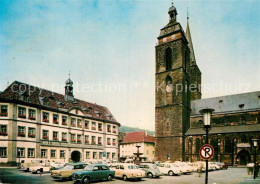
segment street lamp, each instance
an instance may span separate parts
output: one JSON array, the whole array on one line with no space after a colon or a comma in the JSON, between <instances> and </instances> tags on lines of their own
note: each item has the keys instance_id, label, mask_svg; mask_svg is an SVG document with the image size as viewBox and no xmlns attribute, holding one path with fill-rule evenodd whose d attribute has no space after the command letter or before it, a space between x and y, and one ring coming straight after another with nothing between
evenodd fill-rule
<instances>
[{"instance_id":1,"label":"street lamp","mask_svg":"<svg viewBox=\"0 0 260 184\"><path fill-rule=\"evenodd\" d=\"M206 108L201 110L200 111L200 112L203 116L204 129L206 132L206 138L205 143L208 144L208 133L211 127L211 118L212 112L215 110L210 108ZM206 164L205 179L205 184L208 184L208 160L206 160Z\"/></svg>"},{"instance_id":2,"label":"street lamp","mask_svg":"<svg viewBox=\"0 0 260 184\"><path fill-rule=\"evenodd\" d=\"M256 167L256 150L258 142L258 139L252 139L252 140L254 144L254 177L253 178L255 179L257 174Z\"/></svg>"}]
</instances>

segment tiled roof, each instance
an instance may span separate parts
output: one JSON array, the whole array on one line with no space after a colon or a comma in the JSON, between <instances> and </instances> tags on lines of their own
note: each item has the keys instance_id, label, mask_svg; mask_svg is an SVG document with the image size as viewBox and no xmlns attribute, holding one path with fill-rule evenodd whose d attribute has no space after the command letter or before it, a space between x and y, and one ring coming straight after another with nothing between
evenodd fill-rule
<instances>
[{"instance_id":1,"label":"tiled roof","mask_svg":"<svg viewBox=\"0 0 260 184\"><path fill-rule=\"evenodd\" d=\"M230 126L216 127L212 127L212 128L209 132L209 134L216 134L231 133L235 133L252 132L260 132L260 124L253 124L249 125L244 125ZM204 132L203 128L190 128L186 133L185 135L189 136L196 135L205 135L205 130Z\"/></svg>"},{"instance_id":2,"label":"tiled roof","mask_svg":"<svg viewBox=\"0 0 260 184\"><path fill-rule=\"evenodd\" d=\"M249 110L259 110L260 108L260 91L256 91L256 92L245 93L233 95L223 96L213 98L209 98L191 101L191 106L192 112L191 110L191 115L200 115L199 111L204 108L211 108L215 110L214 113L233 112Z\"/></svg>"},{"instance_id":3,"label":"tiled roof","mask_svg":"<svg viewBox=\"0 0 260 184\"><path fill-rule=\"evenodd\" d=\"M73 109L77 109L81 111L85 116L96 119L103 120L114 123L118 123L117 121L111 113L106 107L91 103L82 100L76 99L76 97L74 101L65 100L64 95L44 89L23 83L21 82L15 81L5 89L0 95L0 101L14 101L18 103L23 103L34 106L39 106L42 108L59 111L65 112L69 112ZM29 99L26 101L21 98L25 96ZM48 101L48 105L43 104L46 99Z\"/></svg>"},{"instance_id":4,"label":"tiled roof","mask_svg":"<svg viewBox=\"0 0 260 184\"><path fill-rule=\"evenodd\" d=\"M155 139L154 136L147 135L145 132L141 131L137 132L128 132L124 138L122 143L133 143L146 142L150 142L155 143Z\"/></svg>"}]
</instances>

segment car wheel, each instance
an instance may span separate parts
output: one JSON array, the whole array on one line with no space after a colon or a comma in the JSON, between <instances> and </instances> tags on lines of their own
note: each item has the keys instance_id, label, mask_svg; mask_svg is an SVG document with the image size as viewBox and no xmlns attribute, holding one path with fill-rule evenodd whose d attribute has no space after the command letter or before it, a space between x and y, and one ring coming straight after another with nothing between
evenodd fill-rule
<instances>
[{"instance_id":1,"label":"car wheel","mask_svg":"<svg viewBox=\"0 0 260 184\"><path fill-rule=\"evenodd\" d=\"M87 177L86 176L83 180L83 183L85 184L89 184L90 182L89 178Z\"/></svg>"},{"instance_id":2,"label":"car wheel","mask_svg":"<svg viewBox=\"0 0 260 184\"><path fill-rule=\"evenodd\" d=\"M107 178L108 181L112 181L113 178L110 174Z\"/></svg>"},{"instance_id":3,"label":"car wheel","mask_svg":"<svg viewBox=\"0 0 260 184\"><path fill-rule=\"evenodd\" d=\"M171 177L172 176L174 175L173 171L169 171L168 173Z\"/></svg>"},{"instance_id":4,"label":"car wheel","mask_svg":"<svg viewBox=\"0 0 260 184\"><path fill-rule=\"evenodd\" d=\"M127 176L125 174L123 177L124 182L125 181L127 180Z\"/></svg>"},{"instance_id":5,"label":"car wheel","mask_svg":"<svg viewBox=\"0 0 260 184\"><path fill-rule=\"evenodd\" d=\"M152 173L148 173L147 176L149 178L153 178L153 174Z\"/></svg>"},{"instance_id":6,"label":"car wheel","mask_svg":"<svg viewBox=\"0 0 260 184\"><path fill-rule=\"evenodd\" d=\"M41 173L40 170L37 170L36 173L39 174Z\"/></svg>"}]
</instances>

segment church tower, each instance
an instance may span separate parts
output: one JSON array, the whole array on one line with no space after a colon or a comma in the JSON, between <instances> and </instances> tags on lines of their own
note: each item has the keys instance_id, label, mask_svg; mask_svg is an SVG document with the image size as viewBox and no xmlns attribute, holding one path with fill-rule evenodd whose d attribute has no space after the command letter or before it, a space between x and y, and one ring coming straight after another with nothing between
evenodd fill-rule
<instances>
[{"instance_id":1,"label":"church tower","mask_svg":"<svg viewBox=\"0 0 260 184\"><path fill-rule=\"evenodd\" d=\"M158 38L158 44L155 48L156 52L156 72L155 76L156 80L155 125L155 138L156 136L155 154L156 160L164 161L171 160L169 161L184 160L185 143L184 136L189 127L190 109L190 92L189 88L190 82L190 55L191 53L188 40L187 41L186 35L177 19L177 9L172 5L169 9L168 13L169 15L169 23L160 30L160 34Z\"/></svg>"}]
</instances>

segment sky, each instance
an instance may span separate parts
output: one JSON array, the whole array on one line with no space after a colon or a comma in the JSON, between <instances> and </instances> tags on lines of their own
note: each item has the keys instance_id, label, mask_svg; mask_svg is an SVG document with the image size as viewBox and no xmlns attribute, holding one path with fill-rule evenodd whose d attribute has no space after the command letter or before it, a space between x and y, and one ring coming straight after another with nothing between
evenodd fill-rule
<instances>
[{"instance_id":1,"label":"sky","mask_svg":"<svg viewBox=\"0 0 260 184\"><path fill-rule=\"evenodd\" d=\"M155 118L155 47L160 30L169 22L168 11L171 4L171 0L90 0L84 1L72 0L68 1L48 0L22 0L18 1L0 0L0 91L4 90L9 84L16 80L64 94L64 85L70 74L74 84L74 94L76 98L108 107L117 120L123 125L154 130ZM260 90L260 12L260 1L255 0L227 0L223 1L215 0L203 1L191 0L177 0L173 2L178 12L177 21L181 23L182 27L186 30L188 8L190 19L190 26L196 60L202 74L202 97L206 98Z\"/></svg>"}]
</instances>

